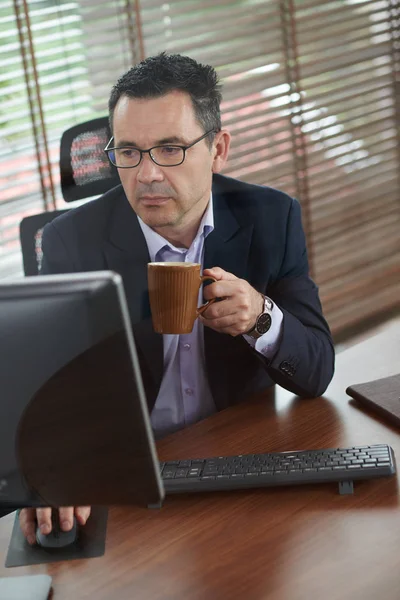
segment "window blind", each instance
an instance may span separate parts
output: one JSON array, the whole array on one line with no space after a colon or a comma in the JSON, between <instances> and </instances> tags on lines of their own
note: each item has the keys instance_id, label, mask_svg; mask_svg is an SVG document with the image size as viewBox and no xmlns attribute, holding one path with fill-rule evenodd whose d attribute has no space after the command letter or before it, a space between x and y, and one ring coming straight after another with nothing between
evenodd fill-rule
<instances>
[{"instance_id":1,"label":"window blind","mask_svg":"<svg viewBox=\"0 0 400 600\"><path fill-rule=\"evenodd\" d=\"M339 0L324 2L295 0L291 5L295 22L298 83L302 100L299 118L306 151L308 197L301 199L309 205L309 227L308 236L311 241L313 274L319 286L326 316L335 333L386 310L399 306L400 290L399 125L398 101L396 97L399 71L398 53L399 23L398 2L374 0Z\"/></svg>"},{"instance_id":2,"label":"window blind","mask_svg":"<svg viewBox=\"0 0 400 600\"><path fill-rule=\"evenodd\" d=\"M105 113L109 91L117 73L125 70L135 61L134 48L127 42L132 33L128 25L127 2L108 2L100 3L63 0L0 0L0 61L2 66L0 79L0 278L22 273L22 265L19 243L19 223L24 216L63 207L62 197L59 185L59 143L63 131L75 124Z\"/></svg>"},{"instance_id":3,"label":"window blind","mask_svg":"<svg viewBox=\"0 0 400 600\"><path fill-rule=\"evenodd\" d=\"M325 313L335 335L378 313L399 305L400 270L399 223L399 0L263 0L110 0L100 3L96 0L62 1L39 0L7 2L0 0L0 56L7 69L1 73L0 152L3 173L0 201L0 276L4 276L5 255L17 256L17 224L24 214L62 206L58 183L58 146L61 132L73 124L106 112L109 92L117 77L140 59L163 51L186 54L204 63L213 64L223 83L223 123L233 134L231 153L224 173L250 182L277 187L298 198L302 205L312 275L319 286ZM31 60L36 60L37 79ZM10 139L18 152L11 152Z\"/></svg>"}]
</instances>

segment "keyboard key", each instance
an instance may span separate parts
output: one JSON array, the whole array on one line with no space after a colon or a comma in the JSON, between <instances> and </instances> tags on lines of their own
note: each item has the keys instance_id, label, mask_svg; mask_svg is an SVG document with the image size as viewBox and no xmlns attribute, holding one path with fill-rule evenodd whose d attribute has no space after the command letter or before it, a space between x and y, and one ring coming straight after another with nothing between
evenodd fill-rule
<instances>
[{"instance_id":1,"label":"keyboard key","mask_svg":"<svg viewBox=\"0 0 400 600\"><path fill-rule=\"evenodd\" d=\"M201 473L201 468L197 468L193 469L193 468L189 470L188 476L191 477L198 477Z\"/></svg>"},{"instance_id":2,"label":"keyboard key","mask_svg":"<svg viewBox=\"0 0 400 600\"><path fill-rule=\"evenodd\" d=\"M389 458L389 454L386 452L371 452L369 456L378 458L383 457Z\"/></svg>"},{"instance_id":3,"label":"keyboard key","mask_svg":"<svg viewBox=\"0 0 400 600\"><path fill-rule=\"evenodd\" d=\"M171 473L174 477L176 470L177 469L171 469L166 467L163 472L163 476L167 475L171 475Z\"/></svg>"},{"instance_id":4,"label":"keyboard key","mask_svg":"<svg viewBox=\"0 0 400 600\"><path fill-rule=\"evenodd\" d=\"M175 477L178 478L182 478L186 477L188 473L188 469L177 469L176 472Z\"/></svg>"}]
</instances>

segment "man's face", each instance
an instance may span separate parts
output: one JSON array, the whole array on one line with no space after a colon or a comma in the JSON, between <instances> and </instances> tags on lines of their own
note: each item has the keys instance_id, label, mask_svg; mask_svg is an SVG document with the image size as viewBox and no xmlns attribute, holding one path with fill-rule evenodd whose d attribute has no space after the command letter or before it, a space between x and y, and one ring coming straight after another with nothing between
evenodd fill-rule
<instances>
[{"instance_id":1,"label":"man's face","mask_svg":"<svg viewBox=\"0 0 400 600\"><path fill-rule=\"evenodd\" d=\"M133 209L147 225L155 229L166 227L180 228L201 218L210 197L215 149L210 150L205 139L187 150L185 160L180 166L160 167L151 160L148 153L144 155L139 166L128 169L119 169L119 175L127 197ZM205 133L196 120L190 96L183 92L175 91L162 97L146 99L132 99L122 95L115 108L113 119L114 146L134 146L140 149L148 149L157 145L169 144L188 145Z\"/></svg>"}]
</instances>

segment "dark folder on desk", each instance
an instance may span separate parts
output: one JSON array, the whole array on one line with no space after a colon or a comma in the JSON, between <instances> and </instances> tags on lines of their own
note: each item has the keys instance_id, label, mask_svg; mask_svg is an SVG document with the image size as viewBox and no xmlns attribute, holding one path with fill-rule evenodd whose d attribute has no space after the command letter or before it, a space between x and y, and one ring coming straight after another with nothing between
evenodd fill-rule
<instances>
[{"instance_id":1,"label":"dark folder on desk","mask_svg":"<svg viewBox=\"0 0 400 600\"><path fill-rule=\"evenodd\" d=\"M373 410L381 415L393 424L400 427L400 374L365 383L349 386L345 392L353 398L369 407Z\"/></svg>"}]
</instances>

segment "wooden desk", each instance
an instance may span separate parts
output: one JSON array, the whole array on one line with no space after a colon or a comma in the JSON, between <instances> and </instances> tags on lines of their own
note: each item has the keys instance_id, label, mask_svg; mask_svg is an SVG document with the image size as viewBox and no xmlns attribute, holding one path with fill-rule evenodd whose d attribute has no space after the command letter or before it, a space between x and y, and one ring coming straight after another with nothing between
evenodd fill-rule
<instances>
[{"instance_id":1,"label":"wooden desk","mask_svg":"<svg viewBox=\"0 0 400 600\"><path fill-rule=\"evenodd\" d=\"M111 508L109 519L106 554L100 558L13 569L3 567L13 520L11 515L0 521L0 576L47 572L53 577L54 600L77 600L88 598L99 600L220 600L225 599L272 600L398 600L400 596L400 510L397 478L355 483L354 496L340 496L336 484L328 484L227 493L169 497L161 510L126 508ZM300 400L279 389L275 401L267 402L261 398L220 413L161 442L159 448L161 459L227 454L383 443L392 445L400 460L400 432L355 407L344 392L347 385L393 374L400 370L400 323L399 319L375 336L338 354L335 378L324 398L312 400Z\"/></svg>"}]
</instances>

